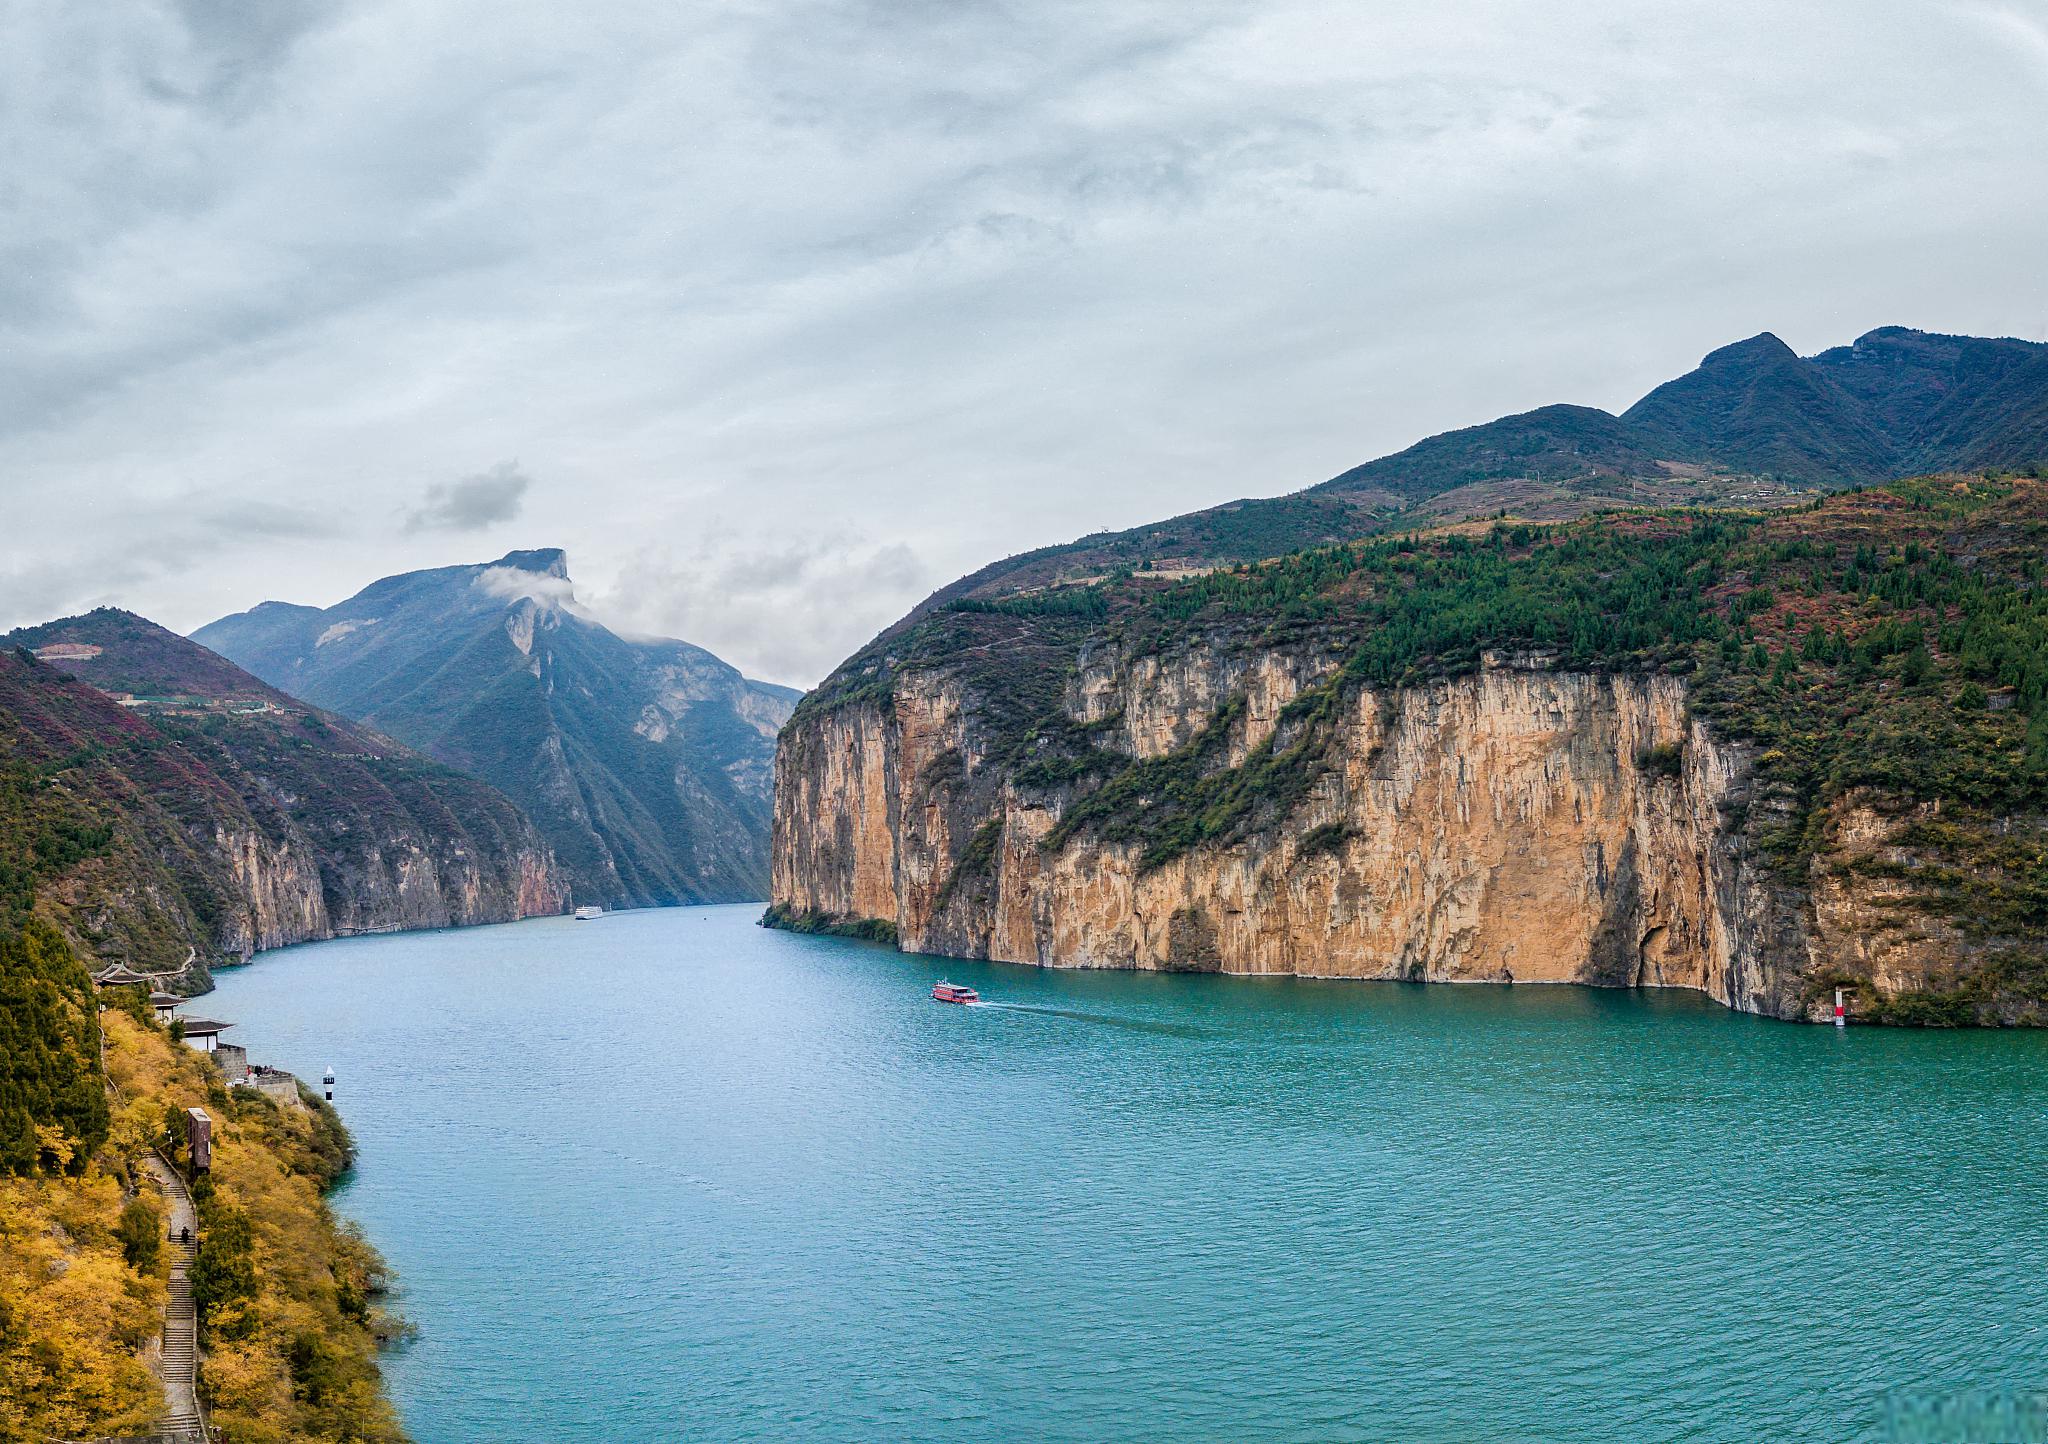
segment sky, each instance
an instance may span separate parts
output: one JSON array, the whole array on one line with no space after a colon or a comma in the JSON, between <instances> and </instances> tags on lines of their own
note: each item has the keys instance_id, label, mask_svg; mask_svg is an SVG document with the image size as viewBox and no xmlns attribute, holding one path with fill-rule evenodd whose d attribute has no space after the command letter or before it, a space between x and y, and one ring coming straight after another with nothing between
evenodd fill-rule
<instances>
[{"instance_id":1,"label":"sky","mask_svg":"<svg viewBox=\"0 0 2048 1444\"><path fill-rule=\"evenodd\" d=\"M383 574L563 546L584 607L626 633L686 637L762 678L805 687L935 587L1003 555L1233 499L1295 490L1435 432L1562 399L1619 409L1716 346L1769 329L1806 354L1887 324L2048 340L2048 0L1391 4L1310 0L726 0L722 3L223 0L0 8L0 630L113 603L185 631L268 598L331 605Z\"/></svg>"}]
</instances>

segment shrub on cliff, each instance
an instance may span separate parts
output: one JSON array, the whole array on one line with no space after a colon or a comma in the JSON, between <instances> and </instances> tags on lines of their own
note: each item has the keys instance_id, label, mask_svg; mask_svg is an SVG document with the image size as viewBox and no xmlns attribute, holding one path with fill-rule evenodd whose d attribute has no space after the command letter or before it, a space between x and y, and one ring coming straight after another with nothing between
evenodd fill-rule
<instances>
[{"instance_id":1,"label":"shrub on cliff","mask_svg":"<svg viewBox=\"0 0 2048 1444\"><path fill-rule=\"evenodd\" d=\"M1652 777L1677 778L1683 770L1684 749L1681 743L1652 744L1640 750L1636 759L1638 768Z\"/></svg>"},{"instance_id":2,"label":"shrub on cliff","mask_svg":"<svg viewBox=\"0 0 2048 1444\"><path fill-rule=\"evenodd\" d=\"M782 904L773 904L765 911L761 921L763 926L791 932L845 937L894 945L898 940L898 929L892 920L837 915L794 909Z\"/></svg>"}]
</instances>

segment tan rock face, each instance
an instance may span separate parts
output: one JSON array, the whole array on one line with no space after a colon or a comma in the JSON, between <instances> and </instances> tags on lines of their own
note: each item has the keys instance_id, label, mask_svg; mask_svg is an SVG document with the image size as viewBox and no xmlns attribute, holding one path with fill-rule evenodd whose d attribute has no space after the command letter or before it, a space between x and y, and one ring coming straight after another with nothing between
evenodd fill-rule
<instances>
[{"instance_id":1,"label":"tan rock face","mask_svg":"<svg viewBox=\"0 0 2048 1444\"><path fill-rule=\"evenodd\" d=\"M1812 891L1761 866L1745 838L1753 793L1750 755L1689 717L1679 677L1555 673L1500 659L1480 674L1355 699L1340 723L1327 770L1292 817L1226 844L1205 846L1146 872L1140 847L1078 835L1054 850L1044 846L1067 800L982 775L971 711L943 675L910 673L887 703L852 706L801 721L783 737L775 829L774 900L791 910L894 921L905 949L1046 965L1451 981L1535 981L1694 988L1734 1008L1790 1017L1818 1013L1817 968L1857 965L1887 991L1918 986L1942 961L1944 938L1879 924L1872 899L1833 875ZM1071 715L1102 727L1118 752L1153 757L1187 744L1235 697L1246 702L1229 738L1232 765L1274 733L1287 702L1328 672L1329 660L1274 652L1233 658L1193 648L1176 660L1086 657L1068 695ZM1001 828L990 866L953 878L970 836L993 822ZM1833 825L1874 848L1892 823L1851 807ZM1677 767L1648 765L1651 748L1677 749Z\"/></svg>"},{"instance_id":2,"label":"tan rock face","mask_svg":"<svg viewBox=\"0 0 2048 1444\"><path fill-rule=\"evenodd\" d=\"M224 945L246 956L255 951L335 935L326 908L320 870L305 850L288 842L280 845L249 831L217 834L216 846L229 857L239 889L241 907Z\"/></svg>"},{"instance_id":3,"label":"tan rock face","mask_svg":"<svg viewBox=\"0 0 2048 1444\"><path fill-rule=\"evenodd\" d=\"M215 944L221 951L246 957L260 950L354 933L468 925L559 914L568 906L566 886L546 852L522 847L503 860L502 875L488 875L460 846L431 851L418 838L403 835L379 839L344 854L331 851L323 860L304 838L275 840L245 831L216 833L215 846L228 861L237 887L236 905Z\"/></svg>"}]
</instances>

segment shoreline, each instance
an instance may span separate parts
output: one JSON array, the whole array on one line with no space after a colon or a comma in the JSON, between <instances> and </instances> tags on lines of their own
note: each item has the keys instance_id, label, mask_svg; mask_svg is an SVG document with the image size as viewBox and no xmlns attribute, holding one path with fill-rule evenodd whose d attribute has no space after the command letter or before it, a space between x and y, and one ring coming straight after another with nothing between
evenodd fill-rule
<instances>
[{"instance_id":1,"label":"shoreline","mask_svg":"<svg viewBox=\"0 0 2048 1444\"><path fill-rule=\"evenodd\" d=\"M298 949L332 943L398 937L471 932L536 923L574 920L573 911L535 914L526 917L430 926L369 929L304 938L253 951L247 955L210 964L197 963L207 980L206 989L183 996L189 1001L208 996L215 990L213 975L220 973L238 973L251 967L261 959ZM760 906L760 900L750 899L731 902L665 903L607 909L604 916L665 912L697 908Z\"/></svg>"},{"instance_id":2,"label":"shoreline","mask_svg":"<svg viewBox=\"0 0 2048 1444\"><path fill-rule=\"evenodd\" d=\"M1428 978L1292 971L1249 971L1220 968L1165 968L1115 964L1077 964L1023 961L923 951L902 947L896 926L886 920L799 913L775 903L757 921L760 927L801 936L822 936L886 947L903 957L941 959L1052 972L1148 974L1166 976L1253 979L1295 979L1324 982L1492 988L1581 988L1596 993L1624 995L1634 993L1691 994L1730 1014L1799 1027L1827 1026L1834 1019L1812 1013L1791 1016L1735 1007L1702 988L1682 983L1642 983L1610 984L1577 979L1530 979L1462 977ZM1967 1027L1858 1017L1851 1011L1846 1025L1917 1031L1969 1032L2029 1031L2027 1024L1983 1024Z\"/></svg>"}]
</instances>

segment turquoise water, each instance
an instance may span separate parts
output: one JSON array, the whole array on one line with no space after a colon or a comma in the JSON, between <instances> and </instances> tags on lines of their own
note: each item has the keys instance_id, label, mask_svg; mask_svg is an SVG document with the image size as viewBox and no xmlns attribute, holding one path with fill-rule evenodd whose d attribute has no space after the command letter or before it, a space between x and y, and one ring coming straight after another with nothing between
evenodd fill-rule
<instances>
[{"instance_id":1,"label":"turquoise water","mask_svg":"<svg viewBox=\"0 0 2048 1444\"><path fill-rule=\"evenodd\" d=\"M1972 1418L2028 1409L2048 1378L2048 1036L1807 1029L1732 1015L1690 995L1069 973L909 958L871 945L762 931L753 908L709 908L343 941L280 951L223 977L207 1011L232 1020L252 1055L314 1078L330 1063L363 1156L336 1206L364 1223L401 1272L420 1340L387 1361L392 1392L421 1444L500 1440L1825 1440L1923 1436L1898 1411L1940 1401ZM942 971L1004 1007L946 1008L924 996Z\"/></svg>"}]
</instances>

